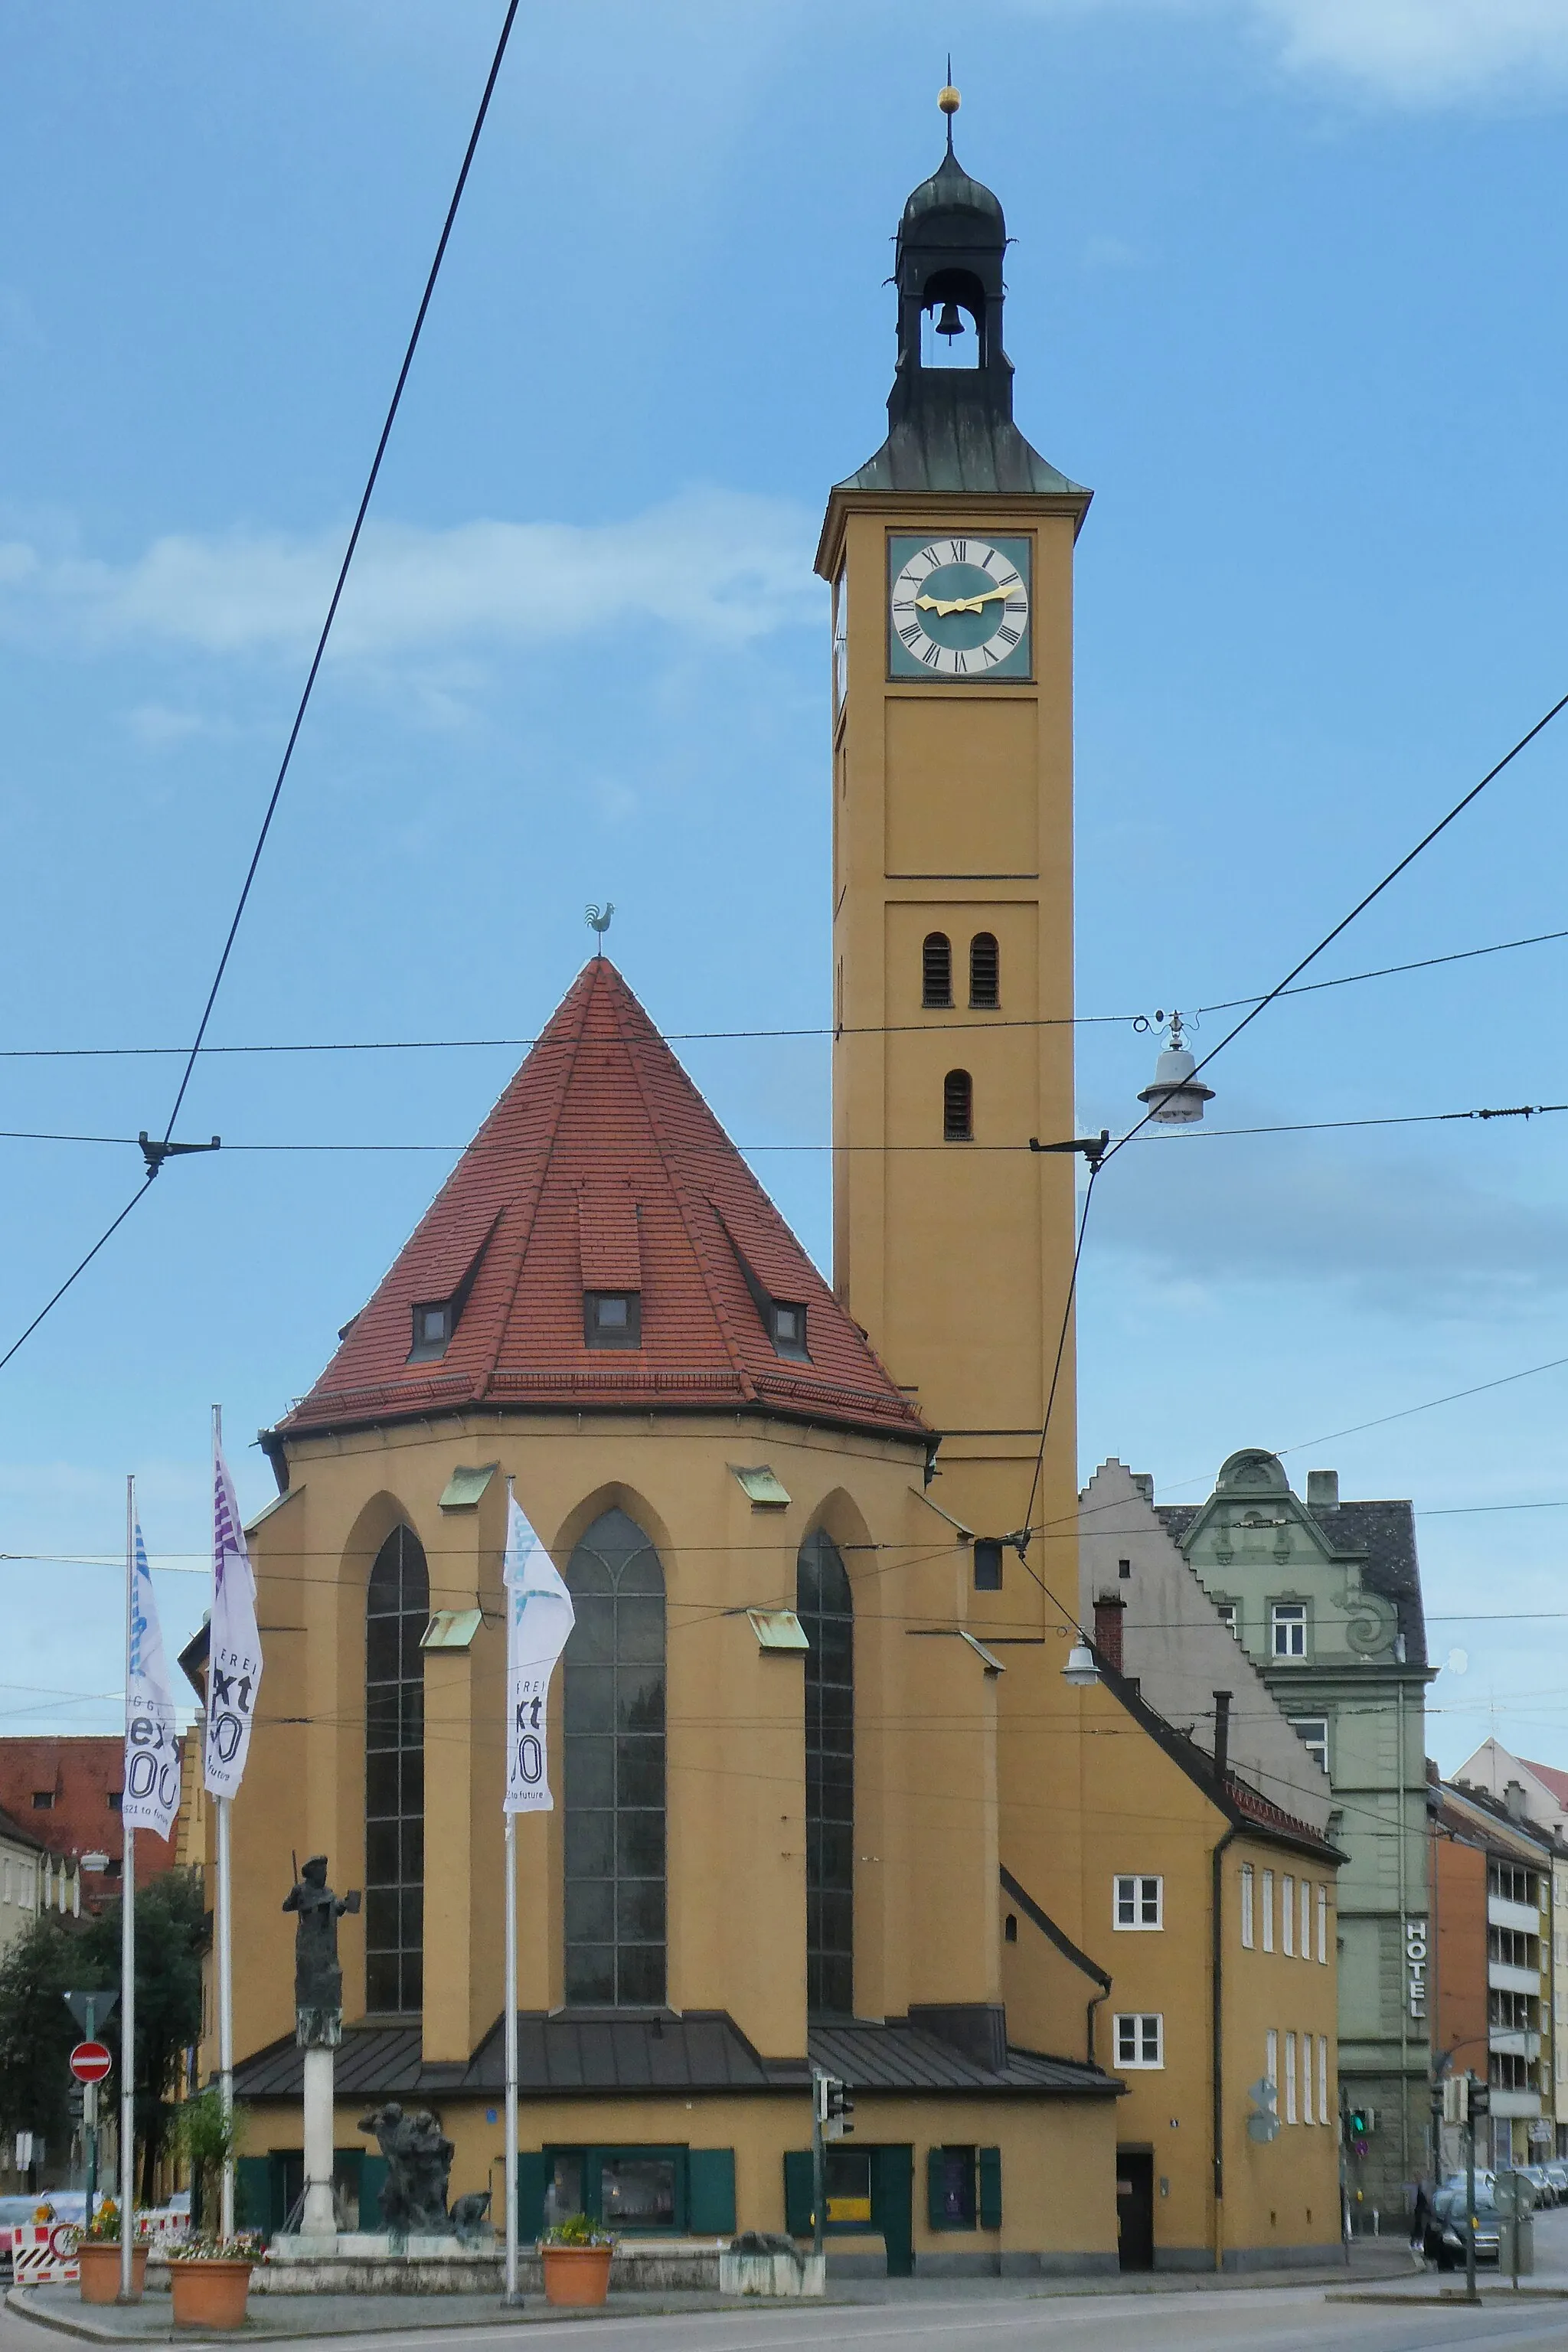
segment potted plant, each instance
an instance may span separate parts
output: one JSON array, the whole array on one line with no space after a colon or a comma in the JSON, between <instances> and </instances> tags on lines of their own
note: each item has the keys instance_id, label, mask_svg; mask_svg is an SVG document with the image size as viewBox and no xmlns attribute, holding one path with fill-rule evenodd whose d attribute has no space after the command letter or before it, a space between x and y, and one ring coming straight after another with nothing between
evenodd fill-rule
<instances>
[{"instance_id":1,"label":"potted plant","mask_svg":"<svg viewBox=\"0 0 1568 2352\"><path fill-rule=\"evenodd\" d=\"M546 2231L540 2241L545 2297L551 2305L581 2306L603 2305L607 2297L614 2243L613 2235L595 2229L584 2213L571 2214Z\"/></svg>"},{"instance_id":2,"label":"potted plant","mask_svg":"<svg viewBox=\"0 0 1568 2352\"><path fill-rule=\"evenodd\" d=\"M191 2240L171 2253L169 2264L174 2326L216 2330L238 2330L245 2324L251 2269L265 2257L262 2241L258 2233L242 2233L230 2240L205 2237Z\"/></svg>"},{"instance_id":3,"label":"potted plant","mask_svg":"<svg viewBox=\"0 0 1568 2352\"><path fill-rule=\"evenodd\" d=\"M119 2298L121 2273L121 2234L120 2208L113 2200L105 2199L79 2233L77 2243L80 2296L83 2303L110 2305ZM132 2251L132 2299L139 2302L143 2292L148 2250L142 2230L133 2223L135 2240Z\"/></svg>"}]
</instances>

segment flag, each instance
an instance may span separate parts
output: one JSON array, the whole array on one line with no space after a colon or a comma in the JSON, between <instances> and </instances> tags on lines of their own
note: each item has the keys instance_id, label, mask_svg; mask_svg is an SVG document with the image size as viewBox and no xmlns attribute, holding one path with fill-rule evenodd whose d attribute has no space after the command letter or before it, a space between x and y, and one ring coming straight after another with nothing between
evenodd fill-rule
<instances>
[{"instance_id":1,"label":"flag","mask_svg":"<svg viewBox=\"0 0 1568 2352\"><path fill-rule=\"evenodd\" d=\"M121 1816L125 1827L148 1829L166 1839L180 1809L180 1764L175 1737L175 1719L153 1582L139 1518L133 1522L132 1568L126 1697L126 1718Z\"/></svg>"},{"instance_id":2,"label":"flag","mask_svg":"<svg viewBox=\"0 0 1568 2352\"><path fill-rule=\"evenodd\" d=\"M507 1663L509 1724L507 1784L502 1811L511 1813L553 1809L548 1772L548 1695L551 1677L574 1627L574 1612L569 1591L522 1513L508 1486L508 1530L502 1578L507 1598Z\"/></svg>"},{"instance_id":3,"label":"flag","mask_svg":"<svg viewBox=\"0 0 1568 2352\"><path fill-rule=\"evenodd\" d=\"M243 1776L263 1661L257 1625L255 1585L234 1490L220 1447L215 1446L214 1585L210 1624L205 1752L205 1784L209 1794L228 1799L237 1792Z\"/></svg>"}]
</instances>

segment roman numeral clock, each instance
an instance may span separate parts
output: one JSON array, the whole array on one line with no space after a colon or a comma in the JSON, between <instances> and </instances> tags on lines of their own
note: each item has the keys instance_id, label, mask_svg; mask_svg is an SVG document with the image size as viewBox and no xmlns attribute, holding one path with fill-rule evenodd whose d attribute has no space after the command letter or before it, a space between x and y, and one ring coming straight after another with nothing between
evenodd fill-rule
<instances>
[{"instance_id":1,"label":"roman numeral clock","mask_svg":"<svg viewBox=\"0 0 1568 2352\"><path fill-rule=\"evenodd\" d=\"M1026 680L1032 676L1030 567L1033 542L1026 537L943 537L930 539L895 533L889 536L888 667L889 678Z\"/></svg>"}]
</instances>

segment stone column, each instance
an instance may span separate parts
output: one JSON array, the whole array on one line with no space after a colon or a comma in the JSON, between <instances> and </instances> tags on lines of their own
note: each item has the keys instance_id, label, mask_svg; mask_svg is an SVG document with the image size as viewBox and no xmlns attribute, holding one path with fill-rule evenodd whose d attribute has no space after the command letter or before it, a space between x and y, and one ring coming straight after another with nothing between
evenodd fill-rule
<instances>
[{"instance_id":1,"label":"stone column","mask_svg":"<svg viewBox=\"0 0 1568 2352\"><path fill-rule=\"evenodd\" d=\"M303 2135L305 2192L300 2231L302 2238L336 2242L336 2218L332 2194L334 2122L334 2052L331 2047L310 2046L304 2050Z\"/></svg>"}]
</instances>

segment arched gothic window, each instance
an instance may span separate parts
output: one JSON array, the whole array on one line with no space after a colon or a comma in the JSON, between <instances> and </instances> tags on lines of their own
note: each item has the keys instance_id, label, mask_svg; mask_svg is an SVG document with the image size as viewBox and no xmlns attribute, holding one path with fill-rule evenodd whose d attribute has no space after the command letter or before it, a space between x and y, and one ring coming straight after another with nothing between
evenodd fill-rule
<instances>
[{"instance_id":1,"label":"arched gothic window","mask_svg":"<svg viewBox=\"0 0 1568 2352\"><path fill-rule=\"evenodd\" d=\"M973 1139L973 1084L970 1073L958 1069L948 1072L943 1082L943 1136L946 1140Z\"/></svg>"},{"instance_id":2,"label":"arched gothic window","mask_svg":"<svg viewBox=\"0 0 1568 2352\"><path fill-rule=\"evenodd\" d=\"M922 1004L927 1007L950 1007L952 1002L952 951L949 938L940 931L925 936L922 947Z\"/></svg>"},{"instance_id":3,"label":"arched gothic window","mask_svg":"<svg viewBox=\"0 0 1568 2352\"><path fill-rule=\"evenodd\" d=\"M565 1997L570 2003L623 2006L663 2005L667 1991L665 1670L665 1587L660 1559L646 1534L617 1507L595 1519L573 1551L566 1571L576 1619L564 1655Z\"/></svg>"},{"instance_id":4,"label":"arched gothic window","mask_svg":"<svg viewBox=\"0 0 1568 2352\"><path fill-rule=\"evenodd\" d=\"M810 1644L805 1664L807 2003L809 2014L853 2014L854 1783L854 1634L851 1589L841 1556L825 1530L809 1535L797 1556L796 1612Z\"/></svg>"},{"instance_id":5,"label":"arched gothic window","mask_svg":"<svg viewBox=\"0 0 1568 2352\"><path fill-rule=\"evenodd\" d=\"M365 2003L374 2013L414 2014L423 2008L424 1771L424 1660L420 1643L429 1620L428 1576L425 1550L411 1529L400 1525L384 1543L372 1568L366 1599L365 1752Z\"/></svg>"}]
</instances>

